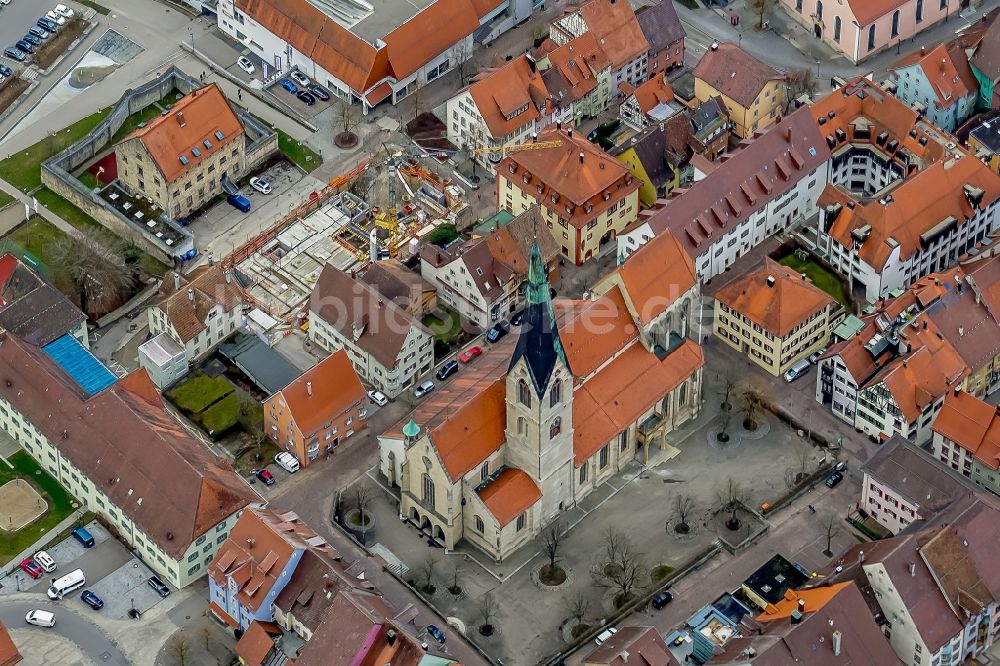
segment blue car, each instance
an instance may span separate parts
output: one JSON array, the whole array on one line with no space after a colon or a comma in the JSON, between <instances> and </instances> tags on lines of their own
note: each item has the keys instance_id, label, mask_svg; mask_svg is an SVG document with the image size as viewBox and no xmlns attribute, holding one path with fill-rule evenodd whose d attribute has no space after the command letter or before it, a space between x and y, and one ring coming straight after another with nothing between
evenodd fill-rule
<instances>
[{"instance_id":1,"label":"blue car","mask_svg":"<svg viewBox=\"0 0 1000 666\"><path fill-rule=\"evenodd\" d=\"M15 43L16 47L25 53L30 54L34 52L34 47L29 43L23 40L20 40Z\"/></svg>"},{"instance_id":2,"label":"blue car","mask_svg":"<svg viewBox=\"0 0 1000 666\"><path fill-rule=\"evenodd\" d=\"M428 625L426 628L427 633L440 643L443 644L446 640L445 635L442 630L434 625Z\"/></svg>"},{"instance_id":3,"label":"blue car","mask_svg":"<svg viewBox=\"0 0 1000 666\"><path fill-rule=\"evenodd\" d=\"M52 34L56 34L59 26L56 22L48 18L42 17L37 20L36 24Z\"/></svg>"},{"instance_id":4,"label":"blue car","mask_svg":"<svg viewBox=\"0 0 1000 666\"><path fill-rule=\"evenodd\" d=\"M37 37L41 39L47 39L49 36L49 32L46 30L36 25L29 27L29 32Z\"/></svg>"},{"instance_id":5,"label":"blue car","mask_svg":"<svg viewBox=\"0 0 1000 666\"><path fill-rule=\"evenodd\" d=\"M12 59L23 63L26 59L26 54L18 48L12 46L5 48L4 53L5 56Z\"/></svg>"},{"instance_id":6,"label":"blue car","mask_svg":"<svg viewBox=\"0 0 1000 666\"><path fill-rule=\"evenodd\" d=\"M0 64L0 76L9 77L13 76L13 70L9 67L1 63Z\"/></svg>"},{"instance_id":7,"label":"blue car","mask_svg":"<svg viewBox=\"0 0 1000 666\"><path fill-rule=\"evenodd\" d=\"M294 83L287 79L282 79L278 82L283 89L292 94L296 94L298 92L298 88Z\"/></svg>"},{"instance_id":8,"label":"blue car","mask_svg":"<svg viewBox=\"0 0 1000 666\"><path fill-rule=\"evenodd\" d=\"M84 590L81 595L81 599L90 606L93 610L100 610L104 605L103 601L95 594L89 590Z\"/></svg>"},{"instance_id":9,"label":"blue car","mask_svg":"<svg viewBox=\"0 0 1000 666\"><path fill-rule=\"evenodd\" d=\"M23 41L27 42L34 46L38 46L43 42L40 38L30 33L28 33L23 36Z\"/></svg>"}]
</instances>

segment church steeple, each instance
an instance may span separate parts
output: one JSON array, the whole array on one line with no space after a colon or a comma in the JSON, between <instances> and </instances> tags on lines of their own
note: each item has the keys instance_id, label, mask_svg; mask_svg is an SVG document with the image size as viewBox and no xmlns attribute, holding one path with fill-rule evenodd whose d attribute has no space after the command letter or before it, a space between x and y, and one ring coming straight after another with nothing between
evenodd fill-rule
<instances>
[{"instance_id":1,"label":"church steeple","mask_svg":"<svg viewBox=\"0 0 1000 666\"><path fill-rule=\"evenodd\" d=\"M539 245L535 241L531 251L526 294L526 302L521 333L511 360L511 369L523 357L536 392L540 397L544 392L558 360L566 365L566 357L559 338L547 279Z\"/></svg>"}]
</instances>

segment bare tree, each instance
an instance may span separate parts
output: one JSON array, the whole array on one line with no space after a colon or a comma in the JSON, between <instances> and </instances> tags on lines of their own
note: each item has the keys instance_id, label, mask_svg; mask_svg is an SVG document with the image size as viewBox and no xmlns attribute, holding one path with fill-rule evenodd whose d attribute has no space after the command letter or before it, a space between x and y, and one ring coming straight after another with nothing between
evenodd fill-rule
<instances>
[{"instance_id":1,"label":"bare tree","mask_svg":"<svg viewBox=\"0 0 1000 666\"><path fill-rule=\"evenodd\" d=\"M480 599L478 610L481 621L481 625L479 629L480 633L487 636L491 635L494 631L493 621L495 617L497 606L493 593L491 591L485 593Z\"/></svg>"},{"instance_id":2,"label":"bare tree","mask_svg":"<svg viewBox=\"0 0 1000 666\"><path fill-rule=\"evenodd\" d=\"M100 314L120 305L134 286L137 278L136 268L128 263L123 251L123 244L118 239L103 232L96 232L79 238L66 235L59 238L52 246L52 263L60 266L71 279L78 293L82 310L89 315Z\"/></svg>"},{"instance_id":3,"label":"bare tree","mask_svg":"<svg viewBox=\"0 0 1000 666\"><path fill-rule=\"evenodd\" d=\"M590 603L585 592L581 587L564 597L563 603L566 610L572 619L576 620L577 623L581 623L590 611Z\"/></svg>"},{"instance_id":4,"label":"bare tree","mask_svg":"<svg viewBox=\"0 0 1000 666\"><path fill-rule=\"evenodd\" d=\"M452 584L449 588L449 592L455 595L461 594L461 587L459 584L459 577L461 573L461 560L455 558L452 569Z\"/></svg>"},{"instance_id":5,"label":"bare tree","mask_svg":"<svg viewBox=\"0 0 1000 666\"><path fill-rule=\"evenodd\" d=\"M743 404L743 410L744 418L743 425L748 430L755 431L758 426L756 419L757 412L763 407L765 400L763 393L753 386L748 386L742 392L741 396Z\"/></svg>"},{"instance_id":6,"label":"bare tree","mask_svg":"<svg viewBox=\"0 0 1000 666\"><path fill-rule=\"evenodd\" d=\"M413 82L414 89L410 95L413 105L413 118L414 120L421 115L423 99L423 85L418 79Z\"/></svg>"},{"instance_id":7,"label":"bare tree","mask_svg":"<svg viewBox=\"0 0 1000 666\"><path fill-rule=\"evenodd\" d=\"M732 417L732 409L728 407L724 407L720 410L719 417L719 431L716 435L717 439L724 442L729 440L728 429L730 425Z\"/></svg>"},{"instance_id":8,"label":"bare tree","mask_svg":"<svg viewBox=\"0 0 1000 666\"><path fill-rule=\"evenodd\" d=\"M778 0L747 0L746 6L754 12L759 18L759 28L764 29L765 18L770 15L778 3Z\"/></svg>"},{"instance_id":9,"label":"bare tree","mask_svg":"<svg viewBox=\"0 0 1000 666\"><path fill-rule=\"evenodd\" d=\"M452 57L456 59L455 69L460 80L460 86L465 86L467 82L466 79L474 70L475 66L475 52L467 41L463 41L458 43L452 51Z\"/></svg>"},{"instance_id":10,"label":"bare tree","mask_svg":"<svg viewBox=\"0 0 1000 666\"><path fill-rule=\"evenodd\" d=\"M695 507L695 501L693 497L685 493L677 493L674 497L672 514L672 518L675 532L682 534L687 534L690 530L688 519L694 511Z\"/></svg>"},{"instance_id":11,"label":"bare tree","mask_svg":"<svg viewBox=\"0 0 1000 666\"><path fill-rule=\"evenodd\" d=\"M795 447L794 456L795 463L786 470L786 482L789 486L793 486L803 480L808 474L808 469L812 454L812 447L804 443L800 443Z\"/></svg>"},{"instance_id":12,"label":"bare tree","mask_svg":"<svg viewBox=\"0 0 1000 666\"><path fill-rule=\"evenodd\" d=\"M336 101L334 120L337 126L343 134L349 133L360 124L360 113L358 107L349 101L338 97L337 102Z\"/></svg>"},{"instance_id":13,"label":"bare tree","mask_svg":"<svg viewBox=\"0 0 1000 666\"><path fill-rule=\"evenodd\" d=\"M351 489L350 494L354 508L359 512L359 523L363 534L367 529L367 525L368 511L371 505L375 500L375 493L373 488L368 482L356 483Z\"/></svg>"},{"instance_id":14,"label":"bare tree","mask_svg":"<svg viewBox=\"0 0 1000 666\"><path fill-rule=\"evenodd\" d=\"M812 69L808 67L794 70L785 75L786 94L785 107L785 113L789 113L794 104L795 99L804 94L812 95L818 91L818 82Z\"/></svg>"},{"instance_id":15,"label":"bare tree","mask_svg":"<svg viewBox=\"0 0 1000 666\"><path fill-rule=\"evenodd\" d=\"M619 607L628 601L641 583L644 566L643 558L628 538L613 528L610 528L605 535L603 552L592 568L592 576L597 584L615 590L615 605Z\"/></svg>"},{"instance_id":16,"label":"bare tree","mask_svg":"<svg viewBox=\"0 0 1000 666\"><path fill-rule=\"evenodd\" d=\"M212 635L212 628L208 625L203 625L197 630L198 636L202 641L204 645L205 651L208 652L210 648Z\"/></svg>"},{"instance_id":17,"label":"bare tree","mask_svg":"<svg viewBox=\"0 0 1000 666\"><path fill-rule=\"evenodd\" d=\"M730 516L726 521L726 526L733 531L740 527L739 510L744 507L749 500L749 492L731 477L717 490L717 499L720 512L729 512Z\"/></svg>"},{"instance_id":18,"label":"bare tree","mask_svg":"<svg viewBox=\"0 0 1000 666\"><path fill-rule=\"evenodd\" d=\"M729 410L732 406L730 402L732 394L736 387L736 382L731 372L727 371L717 375L721 383L719 393L722 398L721 408L724 410Z\"/></svg>"},{"instance_id":19,"label":"bare tree","mask_svg":"<svg viewBox=\"0 0 1000 666\"><path fill-rule=\"evenodd\" d=\"M562 536L562 526L561 521L557 520L547 527L542 535L543 548L549 560L549 567L548 571L550 576L555 571L558 560L558 554Z\"/></svg>"},{"instance_id":20,"label":"bare tree","mask_svg":"<svg viewBox=\"0 0 1000 666\"><path fill-rule=\"evenodd\" d=\"M832 539L840 533L840 527L838 519L835 514L831 513L827 515L822 524L822 528L826 539L826 549L822 552L828 557L832 557Z\"/></svg>"},{"instance_id":21,"label":"bare tree","mask_svg":"<svg viewBox=\"0 0 1000 666\"><path fill-rule=\"evenodd\" d=\"M191 655L191 645L183 633L177 633L171 638L166 647L168 655L180 666L186 666Z\"/></svg>"},{"instance_id":22,"label":"bare tree","mask_svg":"<svg viewBox=\"0 0 1000 666\"><path fill-rule=\"evenodd\" d=\"M435 553L431 553L422 562L418 569L420 575L423 582L421 587L424 592L432 595L434 591L433 580L436 568L439 562L439 556Z\"/></svg>"}]
</instances>

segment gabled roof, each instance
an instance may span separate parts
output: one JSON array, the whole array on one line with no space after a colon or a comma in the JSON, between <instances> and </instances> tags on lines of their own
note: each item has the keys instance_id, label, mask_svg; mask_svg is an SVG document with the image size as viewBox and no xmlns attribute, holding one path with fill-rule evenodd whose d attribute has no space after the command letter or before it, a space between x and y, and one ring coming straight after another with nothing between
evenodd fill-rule
<instances>
[{"instance_id":1,"label":"gabled roof","mask_svg":"<svg viewBox=\"0 0 1000 666\"><path fill-rule=\"evenodd\" d=\"M190 341L207 328L206 320L209 312L213 307L220 306L227 313L242 305L244 298L243 291L231 273L224 270L220 263L213 266L205 267L185 276L176 271L168 271L164 277L157 295L151 303L163 311L184 343Z\"/></svg>"},{"instance_id":2,"label":"gabled roof","mask_svg":"<svg viewBox=\"0 0 1000 666\"><path fill-rule=\"evenodd\" d=\"M581 6L578 10L587 26L589 32L593 33L602 49L607 55L615 69L620 68L649 49L649 44L643 33L630 2L610 0L591 0Z\"/></svg>"},{"instance_id":3,"label":"gabled roof","mask_svg":"<svg viewBox=\"0 0 1000 666\"><path fill-rule=\"evenodd\" d=\"M558 299L554 302L560 336L569 367L574 376L582 379L589 376L638 338L639 329L634 323L620 288L616 285L597 300L574 300ZM598 336L593 331L601 331Z\"/></svg>"},{"instance_id":4,"label":"gabled roof","mask_svg":"<svg viewBox=\"0 0 1000 666\"><path fill-rule=\"evenodd\" d=\"M391 258L371 263L363 272L358 274L359 279L373 286L378 292L404 309L411 312L419 305L423 295L435 291L433 286L421 277L419 273L409 269L397 259Z\"/></svg>"},{"instance_id":5,"label":"gabled roof","mask_svg":"<svg viewBox=\"0 0 1000 666\"><path fill-rule=\"evenodd\" d=\"M745 108L751 106L766 86L776 80L782 80L783 76L780 72L758 60L745 51L735 45L725 43L720 45L715 49L709 49L698 63L694 70L694 77L705 82L721 93L733 100Z\"/></svg>"},{"instance_id":6,"label":"gabled roof","mask_svg":"<svg viewBox=\"0 0 1000 666\"><path fill-rule=\"evenodd\" d=\"M664 74L652 78L638 86L632 93L641 111L646 115L657 106L668 104L674 100L674 95L672 89Z\"/></svg>"},{"instance_id":7,"label":"gabled roof","mask_svg":"<svg viewBox=\"0 0 1000 666\"><path fill-rule=\"evenodd\" d=\"M449 48L479 28L479 13L469 0L436 0L404 23L387 34L384 39L386 45L391 72L397 80L403 80Z\"/></svg>"},{"instance_id":8,"label":"gabled roof","mask_svg":"<svg viewBox=\"0 0 1000 666\"><path fill-rule=\"evenodd\" d=\"M676 666L680 663L673 657L656 628L648 626L630 626L620 628L617 632L601 645L593 650L582 659L582 664L600 666ZM670 4L669 1L662 4Z\"/></svg>"},{"instance_id":9,"label":"gabled roof","mask_svg":"<svg viewBox=\"0 0 1000 666\"><path fill-rule=\"evenodd\" d=\"M46 282L22 261L12 254L0 256L0 327L7 330L34 345L43 346L67 333L77 330L86 320L86 315L75 306L57 289Z\"/></svg>"},{"instance_id":10,"label":"gabled roof","mask_svg":"<svg viewBox=\"0 0 1000 666\"><path fill-rule=\"evenodd\" d=\"M309 437L335 416L353 409L365 400L366 392L357 375L345 350L341 349L334 352L305 372L270 398L269 402L279 397L284 401L296 426L305 437Z\"/></svg>"},{"instance_id":11,"label":"gabled roof","mask_svg":"<svg viewBox=\"0 0 1000 666\"><path fill-rule=\"evenodd\" d=\"M969 63L988 78L996 82L1000 79L1000 15L995 16L976 47Z\"/></svg>"},{"instance_id":12,"label":"gabled roof","mask_svg":"<svg viewBox=\"0 0 1000 666\"><path fill-rule=\"evenodd\" d=\"M501 528L508 524L541 499L542 495L541 491L531 477L520 469L512 468L507 468L485 486L476 489L480 499L497 521Z\"/></svg>"},{"instance_id":13,"label":"gabled roof","mask_svg":"<svg viewBox=\"0 0 1000 666\"><path fill-rule=\"evenodd\" d=\"M939 108L948 108L966 96L976 93L978 89L970 70L965 77L959 70L969 70L965 51L959 48L950 49L944 44L939 44L928 51L911 55L898 62L893 68L898 70L907 67L918 66L937 97L936 103ZM973 88L968 86L967 80L972 77Z\"/></svg>"},{"instance_id":14,"label":"gabled roof","mask_svg":"<svg viewBox=\"0 0 1000 666\"><path fill-rule=\"evenodd\" d=\"M185 173L193 169L236 139L241 139L244 132L242 125L216 83L212 83L202 88L194 90L175 103L166 113L148 121L145 127L138 128L118 143L124 143L134 139L140 140L162 173L167 183L171 183Z\"/></svg>"},{"instance_id":15,"label":"gabled roof","mask_svg":"<svg viewBox=\"0 0 1000 666\"><path fill-rule=\"evenodd\" d=\"M686 32L676 12L673 2L669 0L665 0L640 8L636 13L636 19L650 46L650 51L655 54L684 39Z\"/></svg>"},{"instance_id":16,"label":"gabled roof","mask_svg":"<svg viewBox=\"0 0 1000 666\"><path fill-rule=\"evenodd\" d=\"M716 292L715 299L724 304L732 310L745 316L780 339L784 338L798 326L817 313L834 304L834 298L814 285L805 275L801 275L769 258L765 258L764 262L757 268L725 285Z\"/></svg>"},{"instance_id":17,"label":"gabled roof","mask_svg":"<svg viewBox=\"0 0 1000 666\"><path fill-rule=\"evenodd\" d=\"M877 19L907 4L908 0L847 0L851 12L859 23L863 28Z\"/></svg>"},{"instance_id":18,"label":"gabled roof","mask_svg":"<svg viewBox=\"0 0 1000 666\"><path fill-rule=\"evenodd\" d=\"M580 100L596 88L599 83L599 74L610 67L610 61L600 46L594 33L588 31L553 50L547 55L551 68L545 72L546 77L558 74L561 80L557 94L563 91L570 101ZM558 96L559 102L564 102L564 97Z\"/></svg>"},{"instance_id":19,"label":"gabled roof","mask_svg":"<svg viewBox=\"0 0 1000 666\"><path fill-rule=\"evenodd\" d=\"M1000 419L996 407L965 392L952 392L947 395L939 413L932 425L932 430L971 453L982 464L992 470L1000 470Z\"/></svg>"},{"instance_id":20,"label":"gabled roof","mask_svg":"<svg viewBox=\"0 0 1000 666\"><path fill-rule=\"evenodd\" d=\"M474 76L468 90L491 135L495 138L501 138L539 119L543 113L547 113L550 94L545 85L542 75L525 53L498 68L489 69ZM517 112L525 107L524 111Z\"/></svg>"},{"instance_id":21,"label":"gabled roof","mask_svg":"<svg viewBox=\"0 0 1000 666\"><path fill-rule=\"evenodd\" d=\"M180 558L194 540L249 504L261 500L227 461L216 456L168 411L145 370L138 370L92 398L84 398L69 384L70 380L46 355L9 334L0 331L0 372L8 386L0 389L4 398L48 439L160 548L173 558Z\"/></svg>"}]
</instances>

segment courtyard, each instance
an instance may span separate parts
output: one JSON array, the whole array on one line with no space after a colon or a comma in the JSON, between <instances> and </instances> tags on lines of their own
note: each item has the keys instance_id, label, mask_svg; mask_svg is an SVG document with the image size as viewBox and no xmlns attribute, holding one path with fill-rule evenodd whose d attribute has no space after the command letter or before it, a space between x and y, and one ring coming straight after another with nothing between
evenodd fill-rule
<instances>
[{"instance_id":1,"label":"courtyard","mask_svg":"<svg viewBox=\"0 0 1000 666\"><path fill-rule=\"evenodd\" d=\"M24 451L19 451L5 459L0 459L0 517L6 527L0 534L0 563L5 563L31 545L66 518L74 509L72 497Z\"/></svg>"}]
</instances>

